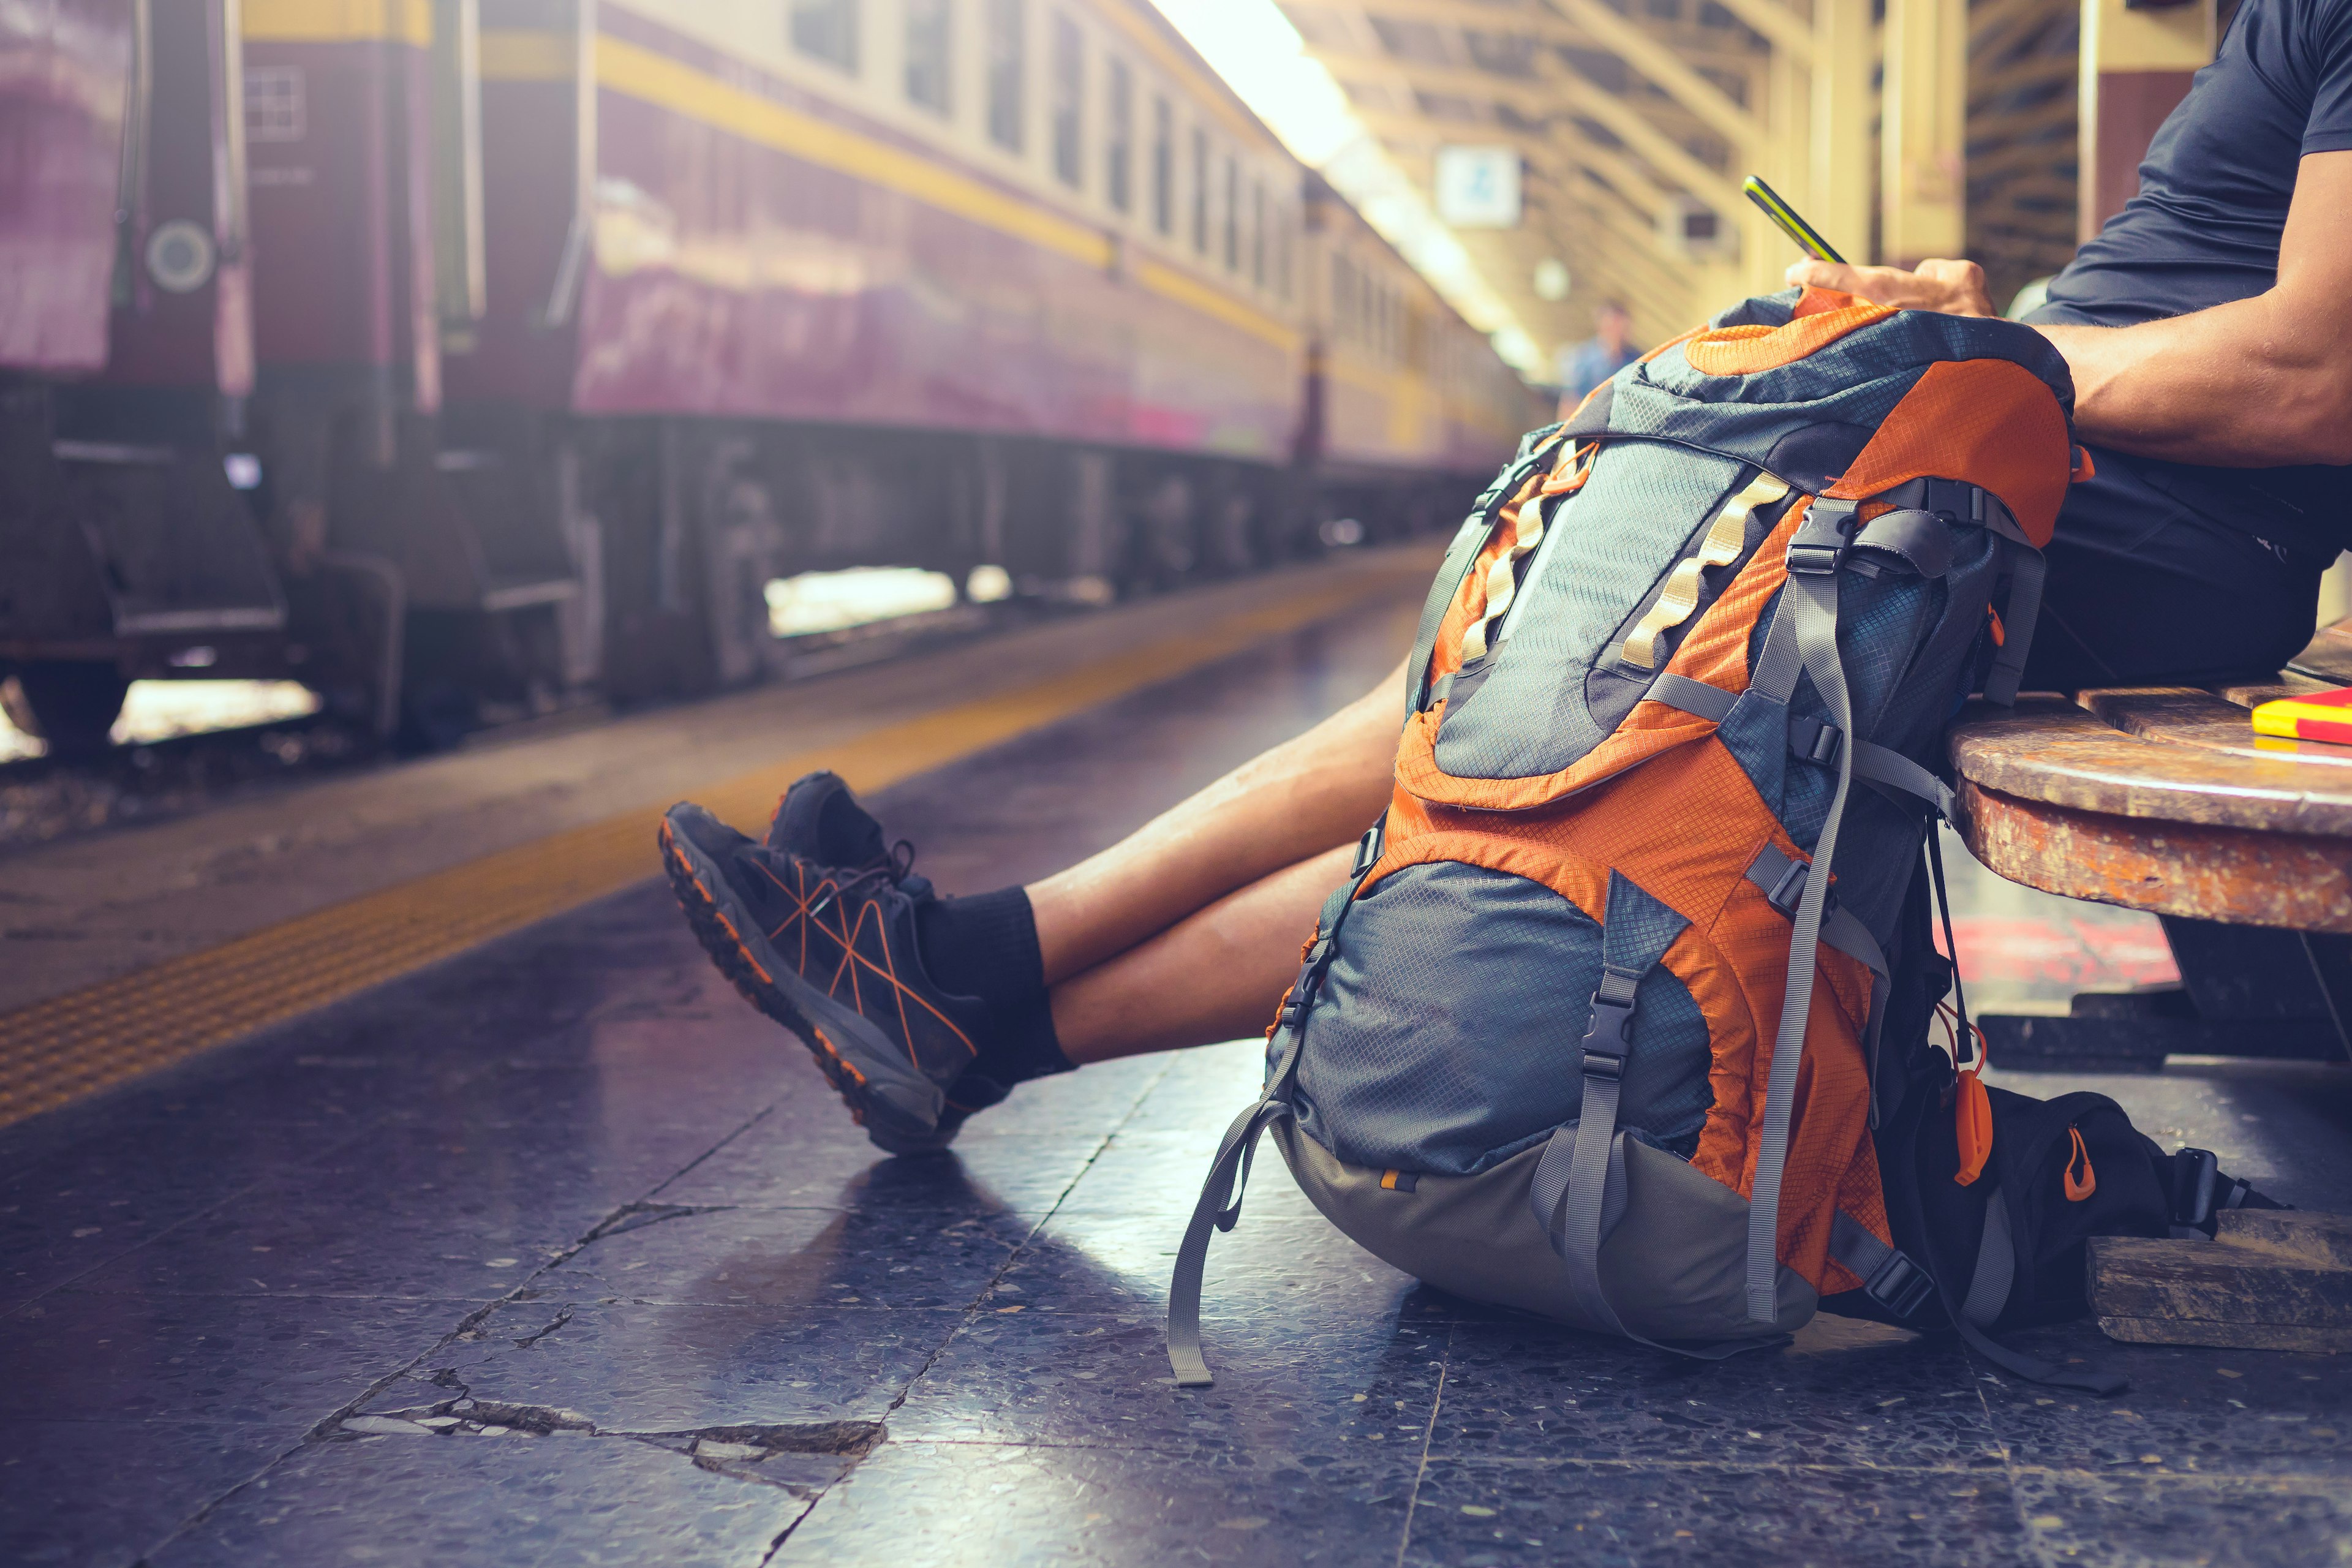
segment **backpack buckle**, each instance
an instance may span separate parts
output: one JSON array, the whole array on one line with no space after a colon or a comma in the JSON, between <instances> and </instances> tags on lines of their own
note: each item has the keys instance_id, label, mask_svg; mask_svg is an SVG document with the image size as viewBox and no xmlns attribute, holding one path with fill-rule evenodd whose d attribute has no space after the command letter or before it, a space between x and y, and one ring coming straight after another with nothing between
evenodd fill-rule
<instances>
[{"instance_id":1,"label":"backpack buckle","mask_svg":"<svg viewBox=\"0 0 2352 1568\"><path fill-rule=\"evenodd\" d=\"M1795 575L1830 575L1839 571L1859 525L1859 503L1817 497L1808 507L1803 520L1787 549L1786 570Z\"/></svg>"},{"instance_id":2,"label":"backpack buckle","mask_svg":"<svg viewBox=\"0 0 2352 1568\"><path fill-rule=\"evenodd\" d=\"M1784 915L1792 917L1800 904L1810 870L1809 863L1792 860L1766 894L1769 903Z\"/></svg>"},{"instance_id":3,"label":"backpack buckle","mask_svg":"<svg viewBox=\"0 0 2352 1568\"><path fill-rule=\"evenodd\" d=\"M2171 1225L2210 1234L2214 1225L2215 1200L2221 1179L2217 1156L2210 1151L2185 1147L2175 1157L2171 1196Z\"/></svg>"},{"instance_id":4,"label":"backpack buckle","mask_svg":"<svg viewBox=\"0 0 2352 1568\"><path fill-rule=\"evenodd\" d=\"M1601 983L1592 998L1590 1023L1582 1045L1584 1054L1583 1071L1588 1076L1612 1080L1622 1079L1623 1060L1630 1052L1630 1026L1634 1011L1640 974L1605 964Z\"/></svg>"},{"instance_id":5,"label":"backpack buckle","mask_svg":"<svg viewBox=\"0 0 2352 1568\"><path fill-rule=\"evenodd\" d=\"M1932 1278L1900 1250L1892 1250L1864 1284L1866 1296L1898 1319L1907 1319L1924 1306L1935 1289Z\"/></svg>"},{"instance_id":6,"label":"backpack buckle","mask_svg":"<svg viewBox=\"0 0 2352 1568\"><path fill-rule=\"evenodd\" d=\"M1360 839L1350 868L1350 878L1360 879L1381 858L1384 844L1383 826L1377 822Z\"/></svg>"},{"instance_id":7,"label":"backpack buckle","mask_svg":"<svg viewBox=\"0 0 2352 1568\"><path fill-rule=\"evenodd\" d=\"M1836 726L1806 715L1792 715L1789 721L1790 751L1799 760L1823 766L1833 766L1843 745L1843 732Z\"/></svg>"}]
</instances>

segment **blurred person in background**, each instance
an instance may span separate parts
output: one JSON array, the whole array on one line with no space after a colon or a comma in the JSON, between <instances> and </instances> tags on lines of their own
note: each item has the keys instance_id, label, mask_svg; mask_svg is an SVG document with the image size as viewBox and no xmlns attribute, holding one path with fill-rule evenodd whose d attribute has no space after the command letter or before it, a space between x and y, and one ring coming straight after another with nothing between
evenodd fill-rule
<instances>
[{"instance_id":1,"label":"blurred person in background","mask_svg":"<svg viewBox=\"0 0 2352 1568\"><path fill-rule=\"evenodd\" d=\"M1595 336L1581 343L1561 351L1559 365L1561 392L1560 412L1563 418L1594 388L1639 357L1640 351L1630 341L1631 315L1622 302L1609 299L1594 311Z\"/></svg>"}]
</instances>

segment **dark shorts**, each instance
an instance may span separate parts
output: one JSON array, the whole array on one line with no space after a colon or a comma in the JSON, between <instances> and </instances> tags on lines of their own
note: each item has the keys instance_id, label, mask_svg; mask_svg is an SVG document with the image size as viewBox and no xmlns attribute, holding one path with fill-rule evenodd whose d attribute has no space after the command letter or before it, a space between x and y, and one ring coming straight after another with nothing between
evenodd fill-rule
<instances>
[{"instance_id":1,"label":"dark shorts","mask_svg":"<svg viewBox=\"0 0 2352 1568\"><path fill-rule=\"evenodd\" d=\"M2072 690L2100 686L2186 684L2275 671L2305 646L2314 630L2319 580L2334 555L2309 546L2266 541L2242 522L2220 521L2151 486L2126 457L2094 449L2096 477L2071 489L2046 555L2049 576L2023 684L2027 690Z\"/></svg>"}]
</instances>

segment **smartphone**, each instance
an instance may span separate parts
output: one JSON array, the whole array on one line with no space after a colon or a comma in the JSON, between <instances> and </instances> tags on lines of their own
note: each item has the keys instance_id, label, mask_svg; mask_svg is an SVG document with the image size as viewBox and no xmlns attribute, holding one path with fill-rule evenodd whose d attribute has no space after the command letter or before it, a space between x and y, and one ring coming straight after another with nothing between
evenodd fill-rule
<instances>
[{"instance_id":1,"label":"smartphone","mask_svg":"<svg viewBox=\"0 0 2352 1568\"><path fill-rule=\"evenodd\" d=\"M1832 247L1767 184L1758 176L1750 175L1743 182L1742 192L1807 254L1816 259L1843 265L1845 259Z\"/></svg>"}]
</instances>

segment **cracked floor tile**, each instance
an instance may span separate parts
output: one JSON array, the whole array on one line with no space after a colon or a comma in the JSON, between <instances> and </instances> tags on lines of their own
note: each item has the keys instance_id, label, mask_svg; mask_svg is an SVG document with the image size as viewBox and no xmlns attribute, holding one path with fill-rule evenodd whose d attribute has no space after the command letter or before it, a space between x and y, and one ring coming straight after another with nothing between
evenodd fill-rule
<instances>
[{"instance_id":1,"label":"cracked floor tile","mask_svg":"<svg viewBox=\"0 0 2352 1568\"><path fill-rule=\"evenodd\" d=\"M321 1563L447 1564L496 1563L505 1568L659 1563L667 1568L759 1568L772 1545L810 1506L793 1488L699 1463L688 1453L628 1437L527 1434L512 1427L499 1436L338 1436L309 1444L152 1555L154 1568L310 1568Z\"/></svg>"},{"instance_id":2,"label":"cracked floor tile","mask_svg":"<svg viewBox=\"0 0 2352 1568\"><path fill-rule=\"evenodd\" d=\"M600 1427L646 1431L879 1419L962 1320L954 1312L848 1307L796 1310L540 1300L503 1306L470 1333L426 1355L416 1373L483 1401L570 1410Z\"/></svg>"}]
</instances>

